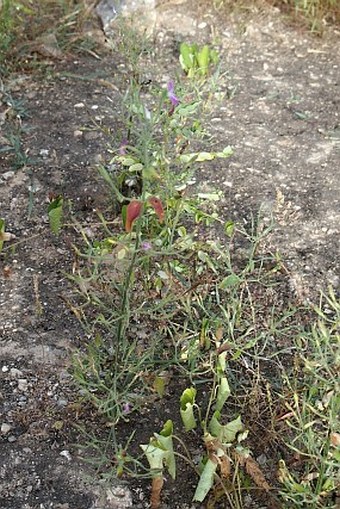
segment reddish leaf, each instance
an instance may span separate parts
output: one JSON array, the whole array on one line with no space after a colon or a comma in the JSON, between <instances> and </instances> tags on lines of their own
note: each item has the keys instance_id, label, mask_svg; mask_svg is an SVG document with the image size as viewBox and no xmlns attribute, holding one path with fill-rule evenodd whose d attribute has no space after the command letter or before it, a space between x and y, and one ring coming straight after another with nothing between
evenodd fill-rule
<instances>
[{"instance_id":1,"label":"reddish leaf","mask_svg":"<svg viewBox=\"0 0 340 509\"><path fill-rule=\"evenodd\" d=\"M125 228L127 232L131 232L133 226L133 222L139 217L142 211L143 204L141 201L133 200L128 204L126 211L126 217Z\"/></svg>"},{"instance_id":2,"label":"reddish leaf","mask_svg":"<svg viewBox=\"0 0 340 509\"><path fill-rule=\"evenodd\" d=\"M161 224L164 220L164 209L162 203L160 199L155 197L150 197L148 200L149 203L154 209L157 216Z\"/></svg>"}]
</instances>

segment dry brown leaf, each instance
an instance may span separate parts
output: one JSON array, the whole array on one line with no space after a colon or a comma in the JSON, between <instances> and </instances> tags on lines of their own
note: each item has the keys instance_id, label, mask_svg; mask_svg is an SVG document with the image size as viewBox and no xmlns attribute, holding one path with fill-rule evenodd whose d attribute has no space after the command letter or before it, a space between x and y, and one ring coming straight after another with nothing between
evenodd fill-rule
<instances>
[{"instance_id":1,"label":"dry brown leaf","mask_svg":"<svg viewBox=\"0 0 340 509\"><path fill-rule=\"evenodd\" d=\"M151 509L159 509L160 505L160 496L164 481L163 477L156 477L152 479L152 487L151 492L150 503Z\"/></svg>"},{"instance_id":2,"label":"dry brown leaf","mask_svg":"<svg viewBox=\"0 0 340 509\"><path fill-rule=\"evenodd\" d=\"M245 465L246 471L251 477L257 486L258 486L266 491L268 491L271 489L264 476L262 472L258 463L254 459L249 456L245 459Z\"/></svg>"},{"instance_id":3,"label":"dry brown leaf","mask_svg":"<svg viewBox=\"0 0 340 509\"><path fill-rule=\"evenodd\" d=\"M229 457L226 455L225 455L220 458L220 466L221 476L226 479L227 478L230 476L231 472L231 463Z\"/></svg>"}]
</instances>

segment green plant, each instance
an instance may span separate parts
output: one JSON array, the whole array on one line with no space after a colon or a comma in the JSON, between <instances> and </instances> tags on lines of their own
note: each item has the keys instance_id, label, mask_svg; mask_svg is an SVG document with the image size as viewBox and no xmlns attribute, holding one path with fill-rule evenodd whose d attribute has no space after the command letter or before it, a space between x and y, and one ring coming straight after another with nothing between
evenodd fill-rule
<instances>
[{"instance_id":1,"label":"green plant","mask_svg":"<svg viewBox=\"0 0 340 509\"><path fill-rule=\"evenodd\" d=\"M280 480L284 487L281 491L282 498L295 507L326 508L336 508L337 504L335 499L339 485L338 475L340 464L340 428L339 424L340 400L339 370L340 366L340 304L331 288L328 295L324 295L319 306L315 307L315 311L319 318L312 328L311 332L300 337L298 345L299 357L298 362L302 369L302 376L288 374L286 380L287 387L290 396L285 396L285 404L287 409L286 422L289 428L290 441L286 444L302 462L304 468L299 472L292 472L282 459L280 466Z\"/></svg>"},{"instance_id":2,"label":"green plant","mask_svg":"<svg viewBox=\"0 0 340 509\"><path fill-rule=\"evenodd\" d=\"M198 75L204 77L208 76L209 68L212 64L217 65L219 59L218 54L216 50L212 49L207 45L205 45L201 48L196 44L192 44L182 43L180 46L180 58L179 56L180 63L183 69L187 74L191 78Z\"/></svg>"},{"instance_id":3,"label":"green plant","mask_svg":"<svg viewBox=\"0 0 340 509\"><path fill-rule=\"evenodd\" d=\"M189 452L183 440L173 434L173 423L169 419L160 434L155 433L148 444L141 445L150 466L152 479L151 508L159 507L160 496L164 478L163 471L165 466L172 478L176 479L176 456L183 458L183 455L174 450L174 440L180 443L184 450L184 458L198 472L199 480L192 501L203 502L211 490L218 487L226 497L231 507L242 507L242 498L237 486L238 467L244 467L246 471L260 488L269 491L270 487L261 471L260 467L252 457L249 450L241 445L242 441L246 439L248 433L244 428L240 416L225 424L221 422L223 408L231 393L226 375L226 351L223 344L217 343L217 357L212 386L206 412L203 418L203 410L196 400L197 390L193 387L188 388L183 391L180 400L180 414L187 433L200 426L206 453L201 458L197 468L193 463Z\"/></svg>"},{"instance_id":4,"label":"green plant","mask_svg":"<svg viewBox=\"0 0 340 509\"><path fill-rule=\"evenodd\" d=\"M53 234L58 236L60 232L62 227L63 205L63 196L59 195L55 197L52 197L48 207L48 213L50 228Z\"/></svg>"}]
</instances>

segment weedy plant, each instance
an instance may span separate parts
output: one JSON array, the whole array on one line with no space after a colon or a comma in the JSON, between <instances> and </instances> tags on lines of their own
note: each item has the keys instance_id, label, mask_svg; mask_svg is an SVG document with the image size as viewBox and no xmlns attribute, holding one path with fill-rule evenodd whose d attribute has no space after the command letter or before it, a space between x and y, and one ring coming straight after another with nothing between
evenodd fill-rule
<instances>
[{"instance_id":1,"label":"weedy plant","mask_svg":"<svg viewBox=\"0 0 340 509\"><path fill-rule=\"evenodd\" d=\"M158 356L161 368L163 361L159 353L162 337L154 334L155 342L136 355L138 341L129 341L131 321L138 322L139 318L152 313L162 315L166 307L173 308L178 297L172 292L180 280L182 288L190 287L190 269L185 267L185 257L195 256L195 245L182 224L183 216L195 216L198 222L208 224L217 218L199 210L197 200L182 195L194 173L196 165L217 158L225 159L233 153L230 147L214 152L183 152L183 148L195 132L195 119L191 119L199 104L181 104L180 99L175 96L173 83L165 90L157 90L155 96L151 97L151 107L146 105L139 84L133 81L125 100L128 120L133 117L134 122L128 121L128 139L123 142L107 167L100 166L99 171L111 189L116 204L121 213L125 233L115 233L106 229L108 236L100 242L88 243L89 251L85 256L92 261L90 280L103 283L101 270L102 259L111 254L116 259L114 280L106 281L107 296L112 295L109 306L90 291L91 283L86 298L100 310L96 322L110 331L111 342L108 346L97 337L97 348L93 346L90 364L94 369L94 374L88 378L89 365L80 361L77 377L92 400L113 420L119 420L127 403L134 408L143 400L144 390L135 392L135 387L140 385L142 366L149 365L155 373ZM110 380L98 385L102 388L93 393L91 380L95 375L95 383L99 383L102 361L106 355L113 356L111 361L115 368L108 375ZM162 297L157 305L150 308L155 296ZM201 258L209 260L209 256L199 251ZM139 300L137 291L142 293L145 302ZM94 350L99 358L94 362ZM100 392L102 400L100 404L98 396ZM82 279L77 282L82 286Z\"/></svg>"},{"instance_id":2,"label":"weedy plant","mask_svg":"<svg viewBox=\"0 0 340 509\"><path fill-rule=\"evenodd\" d=\"M337 508L339 501L340 435L339 415L340 411L340 382L339 378L340 360L340 303L331 288L328 295L323 295L322 300L315 310L318 320L313 326L311 332L300 337L297 345L299 354L298 362L303 372L288 373L286 378L287 392L284 396L285 405L288 411L284 418L289 428L290 441L285 445L294 452L297 462L302 463L298 473L287 467L284 461L280 461L279 478L284 487L281 492L283 500L295 507L307 508Z\"/></svg>"},{"instance_id":3,"label":"weedy plant","mask_svg":"<svg viewBox=\"0 0 340 509\"><path fill-rule=\"evenodd\" d=\"M206 411L199 405L196 399L197 392L195 388L191 387L184 390L180 399L180 414L187 433L200 426L206 453L194 464L184 441L173 433L173 421L168 420L159 434L155 433L148 444L141 445L150 466L152 479L152 486L150 503L152 509L158 508L160 504L161 489L164 481L163 471L165 467L174 480L176 476L176 459L177 453L174 446L174 441L178 442L184 451L179 457L184 458L195 469L199 476L199 480L192 501L203 502L213 487L215 492L215 500L225 495L231 507L242 507L242 496L239 489L238 469L244 466L246 471L260 488L269 491L270 487L265 478L259 465L251 455L249 450L240 444L246 439L248 432L244 427L240 415L231 421L224 424L221 420L223 408L231 393L226 373L226 359L228 344L221 344L217 342L217 358L214 369L214 378Z\"/></svg>"},{"instance_id":4,"label":"weedy plant","mask_svg":"<svg viewBox=\"0 0 340 509\"><path fill-rule=\"evenodd\" d=\"M218 212L220 194L216 191L195 194L191 186L203 165L214 160L223 161L232 155L231 147L206 151L191 147L204 141L205 135L199 119L203 107L197 97L184 92L185 86L170 79L165 89L153 82L146 88L139 68L138 49L146 46L125 42L137 52L132 59L133 74L122 102L125 108L125 130L119 141L115 140L111 160L99 166L99 172L111 191L115 219L108 219L98 212L102 232L94 239L78 224L86 246L76 251L82 261L80 270L72 276L81 296L81 304L75 309L89 337L89 344L75 355L73 373L84 399L90 402L104 418L110 428L110 436L100 465L110 464L109 448L113 448L111 467L115 475L148 476L152 478L152 508L158 508L166 470L175 479L177 458L189 463L200 477L193 499L201 503L212 493L211 507L224 496L231 507L242 508L244 490L249 486L250 479L269 496L270 487L257 463L243 442L247 437L240 415L231 420L225 418L230 396L229 380L241 380L243 372L252 380L261 378L261 362L265 362L276 375L282 367L278 359L288 354L290 362L294 351L302 346L290 344L293 328L288 324L294 312L274 308L272 275L280 272L280 260L274 256L259 256L259 249L271 226L264 226L259 219L243 235L244 257L235 264L230 251L240 232L233 222L221 219ZM149 469L140 457L134 458L126 449L139 439L134 433L123 447L117 434L120 423L132 420L140 409L163 397L172 376L177 376L189 386L180 394L180 414L186 431L184 439L174 432L174 424L171 420L142 447ZM281 496L291 503L297 500L301 507L310 498L292 493L299 483L282 463L284 486ZM204 453L199 464L191 460L188 436L198 427L203 437ZM275 426L275 412L272 407L270 383L265 379L268 397L255 404L269 407L272 430ZM328 474L330 443L322 453L322 479ZM327 489L334 492L335 484L322 481L315 492L318 497ZM199 382L208 390L208 404L199 403ZM300 418L295 397L289 418L294 431L294 419ZM300 434L290 445L297 450L302 450ZM315 423L309 420L301 428L311 433ZM89 443L99 452L100 440L89 438ZM277 391L282 389L280 380L271 381ZM239 383L235 391L249 392L249 385L241 388ZM309 411L313 394L303 408ZM337 431L332 432L332 443L338 439ZM312 334L321 344L316 328ZM61 207L55 202L50 213ZM309 477L310 489L316 478ZM229 357L227 378L226 369L227 351ZM277 340L277 345L274 352L271 343ZM263 308L258 304L265 295ZM174 447L176 439L182 449ZM315 460L316 451L309 455ZM317 350L324 353L324 345ZM222 240L217 240L217 230Z\"/></svg>"}]
</instances>

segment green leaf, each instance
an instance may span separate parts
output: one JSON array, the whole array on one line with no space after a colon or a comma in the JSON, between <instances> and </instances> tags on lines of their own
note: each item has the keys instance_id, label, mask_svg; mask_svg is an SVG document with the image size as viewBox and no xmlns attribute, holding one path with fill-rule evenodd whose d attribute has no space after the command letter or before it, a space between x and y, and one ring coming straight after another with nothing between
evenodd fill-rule
<instances>
[{"instance_id":1,"label":"green leaf","mask_svg":"<svg viewBox=\"0 0 340 509\"><path fill-rule=\"evenodd\" d=\"M226 234L229 238L232 237L233 234L235 229L235 223L232 221L230 220L226 222L224 226L224 230Z\"/></svg>"},{"instance_id":2,"label":"green leaf","mask_svg":"<svg viewBox=\"0 0 340 509\"><path fill-rule=\"evenodd\" d=\"M193 501L202 502L210 491L214 484L214 477L217 467L217 463L208 458L208 459L200 476L200 478L194 494Z\"/></svg>"},{"instance_id":3,"label":"green leaf","mask_svg":"<svg viewBox=\"0 0 340 509\"><path fill-rule=\"evenodd\" d=\"M132 164L129 168L129 171L135 173L141 172L143 169L143 165L140 163L134 163L136 164Z\"/></svg>"},{"instance_id":4,"label":"green leaf","mask_svg":"<svg viewBox=\"0 0 340 509\"><path fill-rule=\"evenodd\" d=\"M56 235L59 235L62 226L63 206L63 200L62 196L58 196L48 205L48 214L51 231Z\"/></svg>"},{"instance_id":5,"label":"green leaf","mask_svg":"<svg viewBox=\"0 0 340 509\"><path fill-rule=\"evenodd\" d=\"M184 71L188 72L194 65L194 54L191 46L190 46L186 43L182 43L180 46L180 63Z\"/></svg>"},{"instance_id":6,"label":"green leaf","mask_svg":"<svg viewBox=\"0 0 340 509\"><path fill-rule=\"evenodd\" d=\"M151 470L153 476L158 476L163 470L163 465L167 452L159 447L150 442L150 443L146 445L145 444L139 445L145 454Z\"/></svg>"},{"instance_id":7,"label":"green leaf","mask_svg":"<svg viewBox=\"0 0 340 509\"><path fill-rule=\"evenodd\" d=\"M224 148L222 152L218 152L216 153L216 157L221 158L226 158L230 157L233 153L233 150L231 146L228 146Z\"/></svg>"},{"instance_id":8,"label":"green leaf","mask_svg":"<svg viewBox=\"0 0 340 509\"><path fill-rule=\"evenodd\" d=\"M164 425L162 430L159 435L155 433L154 436L156 437L158 444L160 444L161 448L166 451L164 458L164 463L166 466L170 475L174 480L176 477L176 462L173 447L173 422L169 419Z\"/></svg>"},{"instance_id":9,"label":"green leaf","mask_svg":"<svg viewBox=\"0 0 340 509\"><path fill-rule=\"evenodd\" d=\"M225 290L225 289L235 287L239 285L241 281L241 278L237 275L233 273L223 279L219 285L219 287L220 289Z\"/></svg>"},{"instance_id":10,"label":"green leaf","mask_svg":"<svg viewBox=\"0 0 340 509\"><path fill-rule=\"evenodd\" d=\"M177 114L182 117L189 117L193 115L196 111L199 104L198 102L192 102L194 103L179 105L176 109L176 114Z\"/></svg>"},{"instance_id":11,"label":"green leaf","mask_svg":"<svg viewBox=\"0 0 340 509\"><path fill-rule=\"evenodd\" d=\"M156 376L154 381L153 386L158 396L162 398L164 395L165 394L166 380L164 377L160 376Z\"/></svg>"},{"instance_id":12,"label":"green leaf","mask_svg":"<svg viewBox=\"0 0 340 509\"><path fill-rule=\"evenodd\" d=\"M196 393L196 389L192 387L184 390L180 398L180 414L186 431L189 431L197 427L196 420L194 414L194 408Z\"/></svg>"},{"instance_id":13,"label":"green leaf","mask_svg":"<svg viewBox=\"0 0 340 509\"><path fill-rule=\"evenodd\" d=\"M142 174L143 180L148 180L152 181L153 180L160 179L160 178L157 172L154 167L150 166L146 168L143 168L143 170Z\"/></svg>"},{"instance_id":14,"label":"green leaf","mask_svg":"<svg viewBox=\"0 0 340 509\"><path fill-rule=\"evenodd\" d=\"M213 415L210 421L209 425L209 429L212 435L218 438L223 444L227 444L231 443L235 440L237 433L243 430L243 425L241 421L241 417L239 415L237 418L225 425L222 425L219 421L221 414L217 409Z\"/></svg>"},{"instance_id":15,"label":"green leaf","mask_svg":"<svg viewBox=\"0 0 340 509\"><path fill-rule=\"evenodd\" d=\"M197 162L211 161L212 160L215 158L215 153L207 152L201 152L197 154Z\"/></svg>"},{"instance_id":16,"label":"green leaf","mask_svg":"<svg viewBox=\"0 0 340 509\"><path fill-rule=\"evenodd\" d=\"M137 160L131 157L127 156L120 156L118 159L120 163L124 166L128 166L130 167L136 164L139 164Z\"/></svg>"},{"instance_id":17,"label":"green leaf","mask_svg":"<svg viewBox=\"0 0 340 509\"><path fill-rule=\"evenodd\" d=\"M166 437L170 437L173 433L173 424L172 420L168 419L165 423L162 430L161 429L160 435Z\"/></svg>"},{"instance_id":18,"label":"green leaf","mask_svg":"<svg viewBox=\"0 0 340 509\"><path fill-rule=\"evenodd\" d=\"M224 404L230 395L231 393L227 378L226 377L222 377L219 384L216 400L216 410L221 411L223 407Z\"/></svg>"},{"instance_id":19,"label":"green leaf","mask_svg":"<svg viewBox=\"0 0 340 509\"><path fill-rule=\"evenodd\" d=\"M199 71L202 76L206 76L208 71L209 64L210 58L210 50L208 45L205 45L197 54L197 59Z\"/></svg>"}]
</instances>

